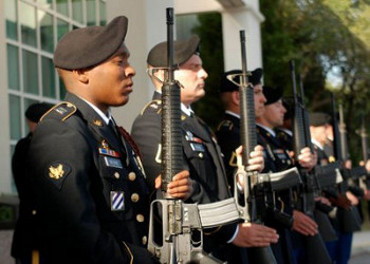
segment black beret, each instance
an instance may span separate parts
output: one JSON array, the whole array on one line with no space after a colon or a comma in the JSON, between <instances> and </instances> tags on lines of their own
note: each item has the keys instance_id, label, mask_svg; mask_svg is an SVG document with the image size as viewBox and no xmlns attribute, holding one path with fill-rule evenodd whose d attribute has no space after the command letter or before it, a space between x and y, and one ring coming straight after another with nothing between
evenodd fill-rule
<instances>
[{"instance_id":1,"label":"black beret","mask_svg":"<svg viewBox=\"0 0 370 264\"><path fill-rule=\"evenodd\" d=\"M309 117L310 121L310 125L313 126L317 127L318 126L323 126L326 124L330 124L331 116L327 114L322 112L313 112L315 113L310 113Z\"/></svg>"},{"instance_id":2,"label":"black beret","mask_svg":"<svg viewBox=\"0 0 370 264\"><path fill-rule=\"evenodd\" d=\"M28 107L25 113L26 118L33 122L38 123L41 117L53 106L52 104L44 103L34 103Z\"/></svg>"},{"instance_id":3,"label":"black beret","mask_svg":"<svg viewBox=\"0 0 370 264\"><path fill-rule=\"evenodd\" d=\"M251 72L251 76L249 76L249 83L250 81L253 85L254 86L258 84L261 84L261 79L263 72L262 68L258 68L256 69Z\"/></svg>"},{"instance_id":4,"label":"black beret","mask_svg":"<svg viewBox=\"0 0 370 264\"><path fill-rule=\"evenodd\" d=\"M222 77L220 91L223 92L230 92L239 90L239 87L228 79L227 78L228 75L239 74L243 73L242 72L241 70L230 70L232 71L225 72ZM262 69L258 68L251 72L251 74L248 79L252 84L254 86L261 83ZM233 79L235 82L240 83L240 77L236 75Z\"/></svg>"},{"instance_id":5,"label":"black beret","mask_svg":"<svg viewBox=\"0 0 370 264\"><path fill-rule=\"evenodd\" d=\"M68 70L84 69L95 66L106 60L114 54L121 46L125 38L127 32L128 20L125 16L119 16L114 19L108 24L105 26L94 26L77 29L69 32L61 38L56 47L54 54L54 63L56 67Z\"/></svg>"},{"instance_id":6,"label":"black beret","mask_svg":"<svg viewBox=\"0 0 370 264\"><path fill-rule=\"evenodd\" d=\"M173 60L175 65L180 65L184 63L194 54L199 53L199 46L200 40L198 36L194 35L188 39L182 40L178 40L174 41L174 56ZM156 45L152 48L148 54L147 61L148 64L155 67L167 67L168 62L167 55L167 40Z\"/></svg>"},{"instance_id":7,"label":"black beret","mask_svg":"<svg viewBox=\"0 0 370 264\"><path fill-rule=\"evenodd\" d=\"M266 102L265 105L268 105L276 102L280 99L282 99L283 95L283 91L282 87L279 87L263 86L263 93L266 98Z\"/></svg>"}]
</instances>

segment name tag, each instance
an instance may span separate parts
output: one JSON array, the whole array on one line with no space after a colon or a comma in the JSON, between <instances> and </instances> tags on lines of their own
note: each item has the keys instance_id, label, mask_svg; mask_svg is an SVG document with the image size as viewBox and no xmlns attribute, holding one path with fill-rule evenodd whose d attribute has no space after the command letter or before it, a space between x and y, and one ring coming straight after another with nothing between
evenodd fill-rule
<instances>
[{"instance_id":1,"label":"name tag","mask_svg":"<svg viewBox=\"0 0 370 264\"><path fill-rule=\"evenodd\" d=\"M106 166L111 167L122 169L123 167L120 159L109 157L104 157L105 162Z\"/></svg>"},{"instance_id":2,"label":"name tag","mask_svg":"<svg viewBox=\"0 0 370 264\"><path fill-rule=\"evenodd\" d=\"M193 151L204 152L205 150L204 146L202 145L204 144L194 143L190 143L190 145Z\"/></svg>"}]
</instances>

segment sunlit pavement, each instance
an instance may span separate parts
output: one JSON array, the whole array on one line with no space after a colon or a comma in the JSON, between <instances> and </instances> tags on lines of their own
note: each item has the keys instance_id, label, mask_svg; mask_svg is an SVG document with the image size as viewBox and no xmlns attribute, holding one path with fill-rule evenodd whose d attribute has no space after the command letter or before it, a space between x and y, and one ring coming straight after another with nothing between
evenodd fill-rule
<instances>
[{"instance_id":1,"label":"sunlit pavement","mask_svg":"<svg viewBox=\"0 0 370 264\"><path fill-rule=\"evenodd\" d=\"M370 231L363 231L361 232L356 232L354 233L352 249L352 256L349 262L349 264L370 264Z\"/></svg>"}]
</instances>

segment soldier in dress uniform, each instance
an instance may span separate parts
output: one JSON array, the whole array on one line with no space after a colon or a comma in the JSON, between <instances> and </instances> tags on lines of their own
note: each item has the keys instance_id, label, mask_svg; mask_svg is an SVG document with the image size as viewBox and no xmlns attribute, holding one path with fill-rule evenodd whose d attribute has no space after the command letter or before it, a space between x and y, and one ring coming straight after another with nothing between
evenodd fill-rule
<instances>
[{"instance_id":1,"label":"soldier in dress uniform","mask_svg":"<svg viewBox=\"0 0 370 264\"><path fill-rule=\"evenodd\" d=\"M234 162L235 152L231 153L232 149L240 143L239 108L239 88L225 77L230 74L241 73L240 69L224 73L221 90L221 97L226 109L225 118L219 125L217 133L218 138L221 143L222 150L226 158L224 163L229 167L229 171L235 170L236 162ZM293 163L283 146L273 137L275 124L267 131L260 126L257 126L257 139L258 143L264 147L264 151L265 165L264 172L277 172L292 167ZM282 95L282 90L272 90L268 87L266 92L261 83L262 69L255 69L249 79L254 88L254 102L256 119L261 121L265 124L264 120L266 108L265 104L269 105L275 103L281 99ZM273 217L266 217L266 224L272 226L278 230L280 236L279 243L272 245L273 251L278 263L294 263L294 259L291 254L292 248L290 236L286 234L286 229L291 227L283 227L275 221L271 220ZM309 233L314 233L316 229L315 224L302 213L296 211L296 217L293 223L293 227L302 232ZM306 153L303 157L302 163L311 165L311 156ZM278 113L271 111L270 116L279 122ZM292 213L289 202L285 201L284 209L290 208L286 213ZM280 117L284 116L284 108L280 113ZM278 204L283 200L279 198Z\"/></svg>"},{"instance_id":2,"label":"soldier in dress uniform","mask_svg":"<svg viewBox=\"0 0 370 264\"><path fill-rule=\"evenodd\" d=\"M202 98L205 94L204 88L207 72L203 69L198 47L200 40L197 36L193 36L188 39L174 41L174 64L179 67L174 73L176 79L181 85L181 113L183 135L182 140L184 159L184 166L188 168L193 182L193 194L184 202L204 204L222 200L231 196L219 147L212 132L205 122L195 115L191 108L191 104ZM143 162L149 183L152 187L155 175L161 169L161 113L162 109L161 90L164 74L163 67L167 67L167 42L161 42L152 48L147 56L148 72L156 89L152 101L147 104L135 120L132 129L132 135L138 143L143 154ZM213 253L216 257L230 260L228 256L223 256L229 252L222 250L227 242L241 247L267 245L278 240L275 231L263 226L243 223L221 226L215 230L205 234L204 248L206 252ZM258 147L251 155L254 155L250 165L251 169L262 169L263 165L262 153ZM241 262L228 262L232 263L243 263Z\"/></svg>"},{"instance_id":3,"label":"soldier in dress uniform","mask_svg":"<svg viewBox=\"0 0 370 264\"><path fill-rule=\"evenodd\" d=\"M330 200L337 208L337 213L332 222L337 234L338 239L332 242L326 243L329 253L333 261L336 263L346 264L350 260L353 235L353 231L358 231L360 227L359 225L348 225L348 228L344 228L344 222L352 222L358 212L356 207L359 203L359 199L350 191L351 187L344 193L337 193L336 187L330 189L331 193L337 194L335 198L331 196ZM335 162L336 160L333 147L333 129L330 120L330 116L321 112L316 112L311 114L310 115L310 125L311 135L313 139L313 142L318 152L319 161L323 161L323 164ZM349 210L356 212L354 215L347 216Z\"/></svg>"},{"instance_id":4,"label":"soldier in dress uniform","mask_svg":"<svg viewBox=\"0 0 370 264\"><path fill-rule=\"evenodd\" d=\"M34 134L29 151L28 160L28 179L31 195L27 198L31 206L23 223L27 229L34 229L40 243L36 248L29 248L29 239L22 241L14 248L13 255L17 257L32 255L32 263L93 263L157 263L146 249L149 213L148 189L145 182L145 174L140 161L137 148L123 128L116 126L110 108L126 104L132 91L132 79L136 71L128 63L129 52L124 43L128 24L127 17L121 16L114 19L104 27L98 26L77 29L68 33L58 42L54 55L54 64L68 91L64 102L57 104L43 116ZM187 171L181 171L169 186L168 193L177 198L186 198L190 192Z\"/></svg>"}]
</instances>

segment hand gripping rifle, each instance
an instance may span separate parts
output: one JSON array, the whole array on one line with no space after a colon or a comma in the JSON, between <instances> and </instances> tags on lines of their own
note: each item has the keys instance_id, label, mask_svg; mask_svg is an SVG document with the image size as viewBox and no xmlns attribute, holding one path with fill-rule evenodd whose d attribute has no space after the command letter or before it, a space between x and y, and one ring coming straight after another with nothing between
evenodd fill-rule
<instances>
[{"instance_id":1,"label":"hand gripping rifle","mask_svg":"<svg viewBox=\"0 0 370 264\"><path fill-rule=\"evenodd\" d=\"M238 194L237 179L234 185L235 190L234 195L243 219L247 222L253 222L261 224L263 223L257 217L257 212L255 191L255 187L258 181L258 171L248 172L244 169L248 166L249 155L257 144L254 105L254 94L253 87L248 81L248 77L246 61L245 34L244 30L240 30L240 34L242 65L241 83L239 84L240 102L240 131L241 143L243 147L242 160L243 168L242 170L238 169L237 177L243 178L243 184L244 206L239 203ZM257 248L250 248L248 252L249 258L253 258L254 263L277 263L277 262L270 247L259 247Z\"/></svg>"},{"instance_id":2,"label":"hand gripping rifle","mask_svg":"<svg viewBox=\"0 0 370 264\"><path fill-rule=\"evenodd\" d=\"M148 250L154 254L163 264L183 264L187 263L212 264L222 263L222 262L204 253L202 247L203 243L202 236L202 228L209 228L237 221L240 218L233 198L214 203L201 205L193 204L184 204L180 199L174 199L167 194L167 187L173 176L181 171L184 166L183 162L182 141L180 97L180 88L178 84L174 79L174 73L173 56L174 52L173 45L173 33L174 13L172 8L167 8L166 12L167 18L167 30L168 44L167 48L168 60L168 68L162 88L162 102L163 106L162 117L162 190L165 199L160 199L153 201L151 205ZM162 232L160 240L155 238L155 224L154 214L157 209L162 219L161 224ZM198 234L196 241L193 236L194 232Z\"/></svg>"},{"instance_id":3,"label":"hand gripping rifle","mask_svg":"<svg viewBox=\"0 0 370 264\"><path fill-rule=\"evenodd\" d=\"M290 61L290 66L293 88L294 103L293 122L294 149L295 155L295 160L298 161L298 155L303 148L308 147L312 150L311 138L309 130L308 112L304 105L303 98L298 99L296 88L295 64L293 60ZM312 218L314 213L315 205L314 193L317 186L317 182L314 178L314 175L310 173L307 169L298 166L301 175L303 179L303 184L301 192L301 202L299 205L299 209ZM332 263L330 257L325 247L325 244L319 232L314 236L305 236L307 253L307 264L314 264L319 263L328 264ZM303 91L301 86L301 96Z\"/></svg>"}]
</instances>

